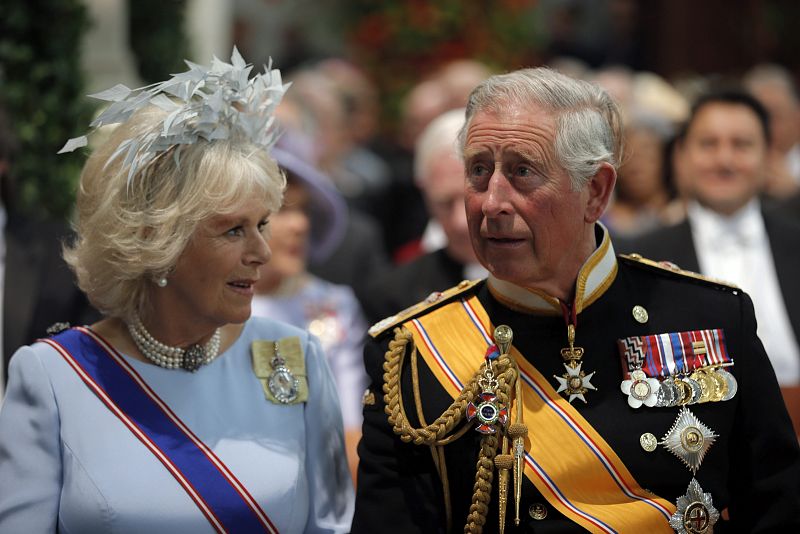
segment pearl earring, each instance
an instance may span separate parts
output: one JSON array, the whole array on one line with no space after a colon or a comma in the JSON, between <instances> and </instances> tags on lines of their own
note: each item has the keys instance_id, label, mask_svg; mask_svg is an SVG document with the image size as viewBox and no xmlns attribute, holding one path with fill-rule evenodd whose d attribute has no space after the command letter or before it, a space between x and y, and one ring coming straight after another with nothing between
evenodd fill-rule
<instances>
[{"instance_id":1,"label":"pearl earring","mask_svg":"<svg viewBox=\"0 0 800 534\"><path fill-rule=\"evenodd\" d=\"M167 281L166 277L161 277L156 280L156 284L160 287L163 288L167 286L168 281Z\"/></svg>"}]
</instances>

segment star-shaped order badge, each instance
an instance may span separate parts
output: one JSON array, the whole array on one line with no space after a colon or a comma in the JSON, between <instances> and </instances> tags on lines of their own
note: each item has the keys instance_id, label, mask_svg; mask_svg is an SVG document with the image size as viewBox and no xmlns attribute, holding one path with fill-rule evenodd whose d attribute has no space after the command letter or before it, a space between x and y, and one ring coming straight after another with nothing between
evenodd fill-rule
<instances>
[{"instance_id":1,"label":"star-shaped order badge","mask_svg":"<svg viewBox=\"0 0 800 534\"><path fill-rule=\"evenodd\" d=\"M590 382L592 376L596 373L592 372L587 375L581 369L583 362L579 362L575 367L565 364L564 365L568 372L559 377L554 374L554 378L558 381L559 386L557 393L565 392L569 397L568 399L570 403L576 398L580 399L585 403L587 402L584 395L588 390L597 390Z\"/></svg>"},{"instance_id":2,"label":"star-shaped order badge","mask_svg":"<svg viewBox=\"0 0 800 534\"><path fill-rule=\"evenodd\" d=\"M711 494L703 491L697 480L693 478L688 487L685 495L678 497L676 511L671 517L669 521L670 526L679 534L693 534L711 532L720 515L714 506Z\"/></svg>"},{"instance_id":3,"label":"star-shaped order badge","mask_svg":"<svg viewBox=\"0 0 800 534\"><path fill-rule=\"evenodd\" d=\"M621 391L628 396L628 403L630 407L635 409L641 407L643 404L649 407L656 406L658 399L657 395L660 385L658 380L654 378L649 378L642 370L638 369L630 373L631 378L622 381L620 387Z\"/></svg>"},{"instance_id":4,"label":"star-shaped order badge","mask_svg":"<svg viewBox=\"0 0 800 534\"><path fill-rule=\"evenodd\" d=\"M698 470L707 452L718 436L714 431L700 421L690 410L683 406L679 412L678 416L670 429L659 444L664 446L677 457L694 473Z\"/></svg>"}]
</instances>

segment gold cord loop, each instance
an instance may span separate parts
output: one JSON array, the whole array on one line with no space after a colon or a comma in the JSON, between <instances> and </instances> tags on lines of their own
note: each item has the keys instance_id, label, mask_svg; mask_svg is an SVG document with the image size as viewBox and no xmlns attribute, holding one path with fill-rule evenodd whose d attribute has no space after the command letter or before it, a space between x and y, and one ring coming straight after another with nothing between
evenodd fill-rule
<instances>
[{"instance_id":1,"label":"gold cord loop","mask_svg":"<svg viewBox=\"0 0 800 534\"><path fill-rule=\"evenodd\" d=\"M481 366L449 407L432 424L426 424L423 414L416 362L417 353L411 331L397 326L394 330L394 338L390 340L383 367L385 410L394 433L398 435L403 442L432 447L434 461L442 481L445 498L449 501L449 488L442 446L450 443L461 437L471 427L467 424L456 430L465 417L466 406L482 391L479 381L485 374L486 362ZM472 499L464 532L480 533L486 520L494 473L494 462L499 442L497 434L487 434L481 440ZM492 378L498 383L495 392L500 403L507 406L518 375L515 363L507 354L503 354L492 363ZM401 391L401 376L404 359L411 344L412 385L416 411L422 427L413 428L406 414ZM450 528L450 502L445 504Z\"/></svg>"}]
</instances>

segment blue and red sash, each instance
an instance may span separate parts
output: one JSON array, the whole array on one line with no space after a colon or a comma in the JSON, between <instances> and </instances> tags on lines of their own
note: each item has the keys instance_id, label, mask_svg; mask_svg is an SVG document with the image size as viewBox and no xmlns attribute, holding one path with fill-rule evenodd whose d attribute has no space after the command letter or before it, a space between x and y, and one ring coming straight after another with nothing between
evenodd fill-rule
<instances>
[{"instance_id":1,"label":"blue and red sash","mask_svg":"<svg viewBox=\"0 0 800 534\"><path fill-rule=\"evenodd\" d=\"M133 367L102 338L87 328L77 327L43 340L54 348L107 407L161 462L192 499L217 532L264 532L277 533L277 529L244 486L210 448L199 439L146 383Z\"/></svg>"}]
</instances>

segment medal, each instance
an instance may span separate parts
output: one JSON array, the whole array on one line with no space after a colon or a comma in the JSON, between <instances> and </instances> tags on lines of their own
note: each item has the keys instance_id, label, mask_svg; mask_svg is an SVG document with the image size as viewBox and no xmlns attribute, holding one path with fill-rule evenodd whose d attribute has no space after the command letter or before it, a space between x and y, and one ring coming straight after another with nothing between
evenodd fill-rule
<instances>
[{"instance_id":1,"label":"medal","mask_svg":"<svg viewBox=\"0 0 800 534\"><path fill-rule=\"evenodd\" d=\"M273 370L268 379L267 384L271 394L280 402L284 404L290 403L296 399L299 391L299 381L286 366L286 362L280 354L277 340L274 344L274 355L271 361L271 365Z\"/></svg>"},{"instance_id":2,"label":"medal","mask_svg":"<svg viewBox=\"0 0 800 534\"><path fill-rule=\"evenodd\" d=\"M622 381L620 387L622 392L628 396L628 403L631 408L639 408L643 404L649 407L656 406L658 399L657 394L660 388L658 380L654 378L648 378L646 374L640 369L636 369L630 373L631 378Z\"/></svg>"},{"instance_id":3,"label":"medal","mask_svg":"<svg viewBox=\"0 0 800 534\"><path fill-rule=\"evenodd\" d=\"M704 534L713 532L713 528L719 517L719 512L714 508L711 493L704 493L697 480L693 478L689 484L686 494L677 498L677 510L671 517L669 521L670 526L679 534Z\"/></svg>"},{"instance_id":4,"label":"medal","mask_svg":"<svg viewBox=\"0 0 800 534\"><path fill-rule=\"evenodd\" d=\"M697 402L702 403L708 402L715 397L718 387L717 383L708 375L702 370L695 370L690 376L690 378L699 384L701 388L701 394Z\"/></svg>"},{"instance_id":5,"label":"medal","mask_svg":"<svg viewBox=\"0 0 800 534\"><path fill-rule=\"evenodd\" d=\"M565 395L569 395L569 399L570 404L576 397L586 403L584 395L589 389L596 390L596 388L591 384L590 380L594 372L587 375L581 370L582 362L579 362L575 368L564 363L567 372L560 377L553 375L559 384L558 393L565 392Z\"/></svg>"},{"instance_id":6,"label":"medal","mask_svg":"<svg viewBox=\"0 0 800 534\"><path fill-rule=\"evenodd\" d=\"M681 380L688 384L691 390L691 394L689 399L686 404L694 404L700 401L703 391L701 385L697 381L690 377L685 377Z\"/></svg>"},{"instance_id":7,"label":"medal","mask_svg":"<svg viewBox=\"0 0 800 534\"><path fill-rule=\"evenodd\" d=\"M497 432L497 424L505 425L508 417L508 410L499 403L495 394L498 383L493 371L492 362L500 355L497 347L493 345L488 348L486 355L486 363L482 377L477 381L483 390L474 401L468 403L465 412L468 422L477 418L479 424L474 429L483 434L493 434Z\"/></svg>"},{"instance_id":8,"label":"medal","mask_svg":"<svg viewBox=\"0 0 800 534\"><path fill-rule=\"evenodd\" d=\"M588 390L596 390L595 386L592 385L590 380L595 373L593 372L586 374L582 369L582 363L581 359L584 353L583 347L574 347L575 333L575 328L573 324L568 324L568 340L569 346L561 349L561 355L564 360L564 366L567 372L561 376L553 375L559 385L557 392L567 394L570 404L576 397L586 403L584 395Z\"/></svg>"},{"instance_id":9,"label":"medal","mask_svg":"<svg viewBox=\"0 0 800 534\"><path fill-rule=\"evenodd\" d=\"M672 381L675 386L678 393L677 398L676 405L682 406L689 403L691 401L693 392L691 386L686 382L677 377L668 379Z\"/></svg>"},{"instance_id":10,"label":"medal","mask_svg":"<svg viewBox=\"0 0 800 534\"><path fill-rule=\"evenodd\" d=\"M668 407L729 400L735 395L737 387L736 380L724 367L732 366L733 362L728 354L724 334L721 328L626 337L617 340L624 379L621 384L621 388L632 407L641 407L637 400L649 407L652 400L647 401L648 384L641 383L641 375L634 376L635 371L641 371L649 378L661 380L660 386L654 388L655 400L653 406ZM638 313L644 320L645 314L639 309Z\"/></svg>"},{"instance_id":11,"label":"medal","mask_svg":"<svg viewBox=\"0 0 800 534\"><path fill-rule=\"evenodd\" d=\"M679 398L679 393L674 383L670 378L661 382L657 394L657 406L662 407L671 407L676 406Z\"/></svg>"},{"instance_id":12,"label":"medal","mask_svg":"<svg viewBox=\"0 0 800 534\"><path fill-rule=\"evenodd\" d=\"M726 400L725 398L728 394L728 382L723 375L715 370L710 370L708 375L714 383L715 386L711 401L718 402L722 400Z\"/></svg>"},{"instance_id":13,"label":"medal","mask_svg":"<svg viewBox=\"0 0 800 534\"><path fill-rule=\"evenodd\" d=\"M720 368L715 370L715 374L721 376L725 381L727 385L727 389L722 399L723 401L727 401L733 398L738 390L738 384L735 378L731 373L724 369Z\"/></svg>"},{"instance_id":14,"label":"medal","mask_svg":"<svg viewBox=\"0 0 800 534\"><path fill-rule=\"evenodd\" d=\"M659 444L664 446L681 460L692 472L696 473L706 453L718 436L698 419L691 411L684 406L680 411L672 427L667 433Z\"/></svg>"}]
</instances>

